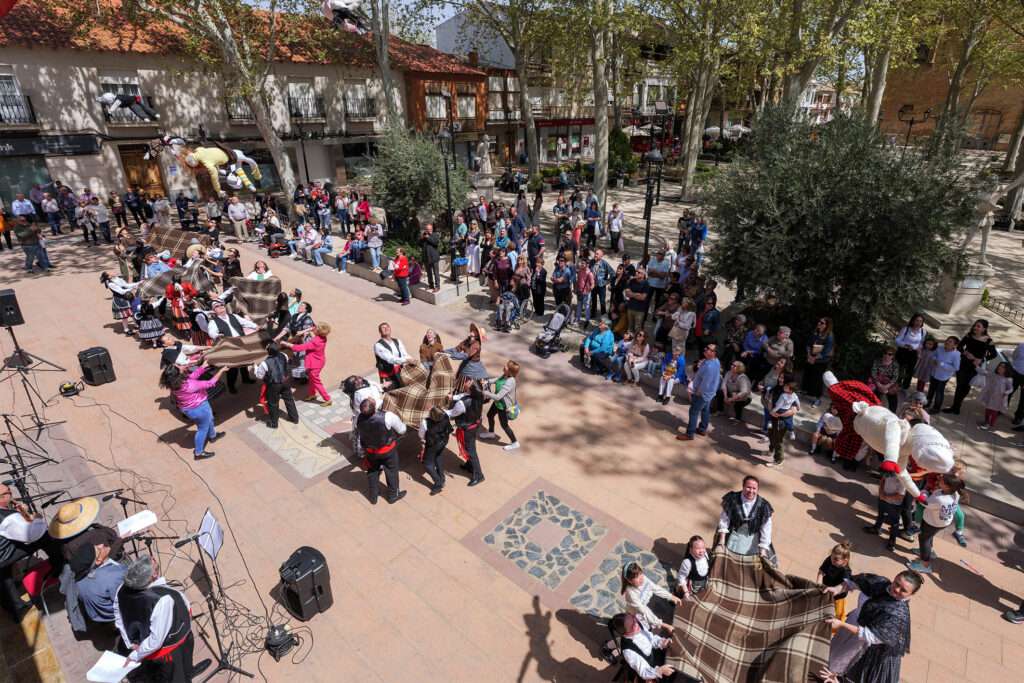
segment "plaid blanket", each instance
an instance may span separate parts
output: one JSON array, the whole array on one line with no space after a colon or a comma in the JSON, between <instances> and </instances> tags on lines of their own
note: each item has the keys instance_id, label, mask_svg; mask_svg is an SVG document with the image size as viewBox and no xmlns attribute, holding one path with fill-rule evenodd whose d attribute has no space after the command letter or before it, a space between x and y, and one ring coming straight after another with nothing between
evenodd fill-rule
<instances>
[{"instance_id":1,"label":"plaid blanket","mask_svg":"<svg viewBox=\"0 0 1024 683\"><path fill-rule=\"evenodd\" d=\"M147 244L155 249L157 253L167 250L180 262L187 260L186 250L194 238L198 238L202 244L209 246L210 241L209 237L193 232L182 230L178 228L166 228L158 226L153 226L150 231Z\"/></svg>"},{"instance_id":2,"label":"plaid blanket","mask_svg":"<svg viewBox=\"0 0 1024 683\"><path fill-rule=\"evenodd\" d=\"M430 371L420 364L409 365L402 368L400 375L402 387L385 393L383 408L398 415L407 426L417 428L421 420L427 417L433 406L446 406L448 395L453 392L455 375L449 356L442 354L437 354L433 365Z\"/></svg>"},{"instance_id":3,"label":"plaid blanket","mask_svg":"<svg viewBox=\"0 0 1024 683\"><path fill-rule=\"evenodd\" d=\"M684 652L678 662L671 662L688 675L701 677L708 683L732 683L736 681L756 681L787 683L806 681L828 663L831 631L824 620L835 614L832 600L821 592L821 587L809 580L780 573L756 556L738 555L720 546L714 550L708 585L697 601L688 601L676 608L674 620L674 641Z\"/></svg>"},{"instance_id":4,"label":"plaid blanket","mask_svg":"<svg viewBox=\"0 0 1024 683\"><path fill-rule=\"evenodd\" d=\"M268 356L264 346L269 340L269 336L260 332L239 337L220 338L214 345L211 350L206 353L205 358L210 365L229 368L245 366L260 362Z\"/></svg>"},{"instance_id":5,"label":"plaid blanket","mask_svg":"<svg viewBox=\"0 0 1024 683\"><path fill-rule=\"evenodd\" d=\"M280 278L274 277L259 281L236 277L231 279L229 283L233 290L233 312L247 317L258 325L262 326L267 317L274 311L278 294L283 290Z\"/></svg>"},{"instance_id":6,"label":"plaid blanket","mask_svg":"<svg viewBox=\"0 0 1024 683\"><path fill-rule=\"evenodd\" d=\"M144 300L156 299L165 295L167 286L171 283L175 275L180 275L183 281L191 284L201 293L210 293L216 291L216 284L207 272L201 268L200 264L196 263L188 268L177 267L152 278L147 279L138 289L139 296Z\"/></svg>"}]
</instances>

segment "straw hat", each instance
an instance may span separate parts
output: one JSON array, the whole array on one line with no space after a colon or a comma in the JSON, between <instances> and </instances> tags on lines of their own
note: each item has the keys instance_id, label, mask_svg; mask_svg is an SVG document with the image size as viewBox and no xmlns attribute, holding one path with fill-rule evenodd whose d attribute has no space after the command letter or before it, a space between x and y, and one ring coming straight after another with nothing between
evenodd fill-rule
<instances>
[{"instance_id":1,"label":"straw hat","mask_svg":"<svg viewBox=\"0 0 1024 683\"><path fill-rule=\"evenodd\" d=\"M49 534L54 538L60 540L71 538L86 530L97 518L100 505L98 500L93 497L86 497L66 503L60 507L56 515L49 524Z\"/></svg>"},{"instance_id":2,"label":"straw hat","mask_svg":"<svg viewBox=\"0 0 1024 683\"><path fill-rule=\"evenodd\" d=\"M197 253L205 252L205 247L201 244L191 244L186 250L186 259L192 259Z\"/></svg>"},{"instance_id":3,"label":"straw hat","mask_svg":"<svg viewBox=\"0 0 1024 683\"><path fill-rule=\"evenodd\" d=\"M486 340L486 334L485 330L481 328L475 323L470 323L469 327L472 332L475 332L481 344Z\"/></svg>"}]
</instances>

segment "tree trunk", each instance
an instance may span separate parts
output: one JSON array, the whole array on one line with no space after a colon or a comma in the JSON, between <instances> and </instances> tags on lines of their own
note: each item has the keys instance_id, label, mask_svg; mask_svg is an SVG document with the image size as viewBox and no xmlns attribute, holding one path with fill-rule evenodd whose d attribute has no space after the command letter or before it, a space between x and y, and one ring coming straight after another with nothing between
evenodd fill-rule
<instances>
[{"instance_id":1,"label":"tree trunk","mask_svg":"<svg viewBox=\"0 0 1024 683\"><path fill-rule=\"evenodd\" d=\"M687 114L684 122L683 141L683 173L680 198L685 200L691 196L698 157L700 154L704 125L708 115L717 77L719 60L716 52L715 56L706 55L694 76L694 83L688 101Z\"/></svg>"},{"instance_id":2,"label":"tree trunk","mask_svg":"<svg viewBox=\"0 0 1024 683\"><path fill-rule=\"evenodd\" d=\"M595 132L593 193L597 196L600 210L604 211L608 180L609 148L608 91L608 80L606 71L605 42L607 35L607 23L610 17L610 0L597 0L594 15L595 20L590 42L591 59L593 79L594 119Z\"/></svg>"},{"instance_id":3,"label":"tree trunk","mask_svg":"<svg viewBox=\"0 0 1024 683\"><path fill-rule=\"evenodd\" d=\"M514 50L515 67L520 87L520 104L521 116L524 123L525 131L526 152L528 157L528 177L532 179L539 171L539 157L538 138L532 111L532 105L529 98L527 69L525 58L521 53L521 49L518 45Z\"/></svg>"},{"instance_id":4,"label":"tree trunk","mask_svg":"<svg viewBox=\"0 0 1024 683\"><path fill-rule=\"evenodd\" d=\"M888 44L877 58L871 70L871 80L867 103L866 112L869 120L877 123L886 86L887 76L892 50Z\"/></svg>"},{"instance_id":5,"label":"tree trunk","mask_svg":"<svg viewBox=\"0 0 1024 683\"><path fill-rule=\"evenodd\" d=\"M618 41L613 35L610 39L610 51L613 56L610 62L611 90L613 98L612 108L613 112L613 118L612 129L621 130L623 126L622 117L623 110L622 103L622 94L620 90L621 85L619 76L620 70L621 57L616 55L616 46Z\"/></svg>"},{"instance_id":6,"label":"tree trunk","mask_svg":"<svg viewBox=\"0 0 1024 683\"><path fill-rule=\"evenodd\" d=\"M282 189L286 196L286 204L290 215L293 207L292 201L297 185L294 171L284 143L274 128L271 113L265 101L261 92L244 97L253 114L254 120L274 163L282 185Z\"/></svg>"},{"instance_id":7,"label":"tree trunk","mask_svg":"<svg viewBox=\"0 0 1024 683\"><path fill-rule=\"evenodd\" d=\"M385 128L395 125L399 122L395 89L391 74L389 50L390 31L389 0L371 0L371 26L381 84L385 107L381 117Z\"/></svg>"},{"instance_id":8,"label":"tree trunk","mask_svg":"<svg viewBox=\"0 0 1024 683\"><path fill-rule=\"evenodd\" d=\"M979 19L972 24L964 38L960 55L949 85L936 128L936 137L941 140L947 135L952 124L959 119L960 99L964 80L971 65L975 49L980 41L983 34L983 21Z\"/></svg>"},{"instance_id":9,"label":"tree trunk","mask_svg":"<svg viewBox=\"0 0 1024 683\"><path fill-rule=\"evenodd\" d=\"M1009 145L1002 169L1003 173L1012 173L1016 171L1022 140L1024 137L1024 108L1022 108L1013 136Z\"/></svg>"}]
</instances>

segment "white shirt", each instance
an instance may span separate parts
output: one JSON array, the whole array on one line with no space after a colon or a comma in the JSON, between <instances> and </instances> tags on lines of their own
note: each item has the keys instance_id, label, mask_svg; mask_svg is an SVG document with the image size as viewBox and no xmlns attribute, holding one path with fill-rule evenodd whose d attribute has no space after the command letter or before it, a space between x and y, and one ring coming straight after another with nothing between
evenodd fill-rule
<instances>
[{"instance_id":1,"label":"white shirt","mask_svg":"<svg viewBox=\"0 0 1024 683\"><path fill-rule=\"evenodd\" d=\"M685 583L688 579L689 574L695 563L698 571L701 576L708 576L709 564L707 553L703 557L697 558L694 562L690 557L686 557L681 563L678 574L678 580L681 585Z\"/></svg>"},{"instance_id":2,"label":"white shirt","mask_svg":"<svg viewBox=\"0 0 1024 683\"><path fill-rule=\"evenodd\" d=\"M231 221L244 221L248 219L248 213L244 204L240 203L228 203L228 216Z\"/></svg>"},{"instance_id":3,"label":"white shirt","mask_svg":"<svg viewBox=\"0 0 1024 683\"><path fill-rule=\"evenodd\" d=\"M375 356L392 365L398 365L413 359L408 354L404 345L400 340L392 338L386 344L383 340L376 342L373 348ZM392 344L397 348L397 353L392 350Z\"/></svg>"},{"instance_id":4,"label":"white shirt","mask_svg":"<svg viewBox=\"0 0 1024 683\"><path fill-rule=\"evenodd\" d=\"M925 335L924 327L923 326L915 332L909 327L904 327L896 337L895 341L896 347L909 347L914 350L919 350L922 346Z\"/></svg>"},{"instance_id":5,"label":"white shirt","mask_svg":"<svg viewBox=\"0 0 1024 683\"><path fill-rule=\"evenodd\" d=\"M777 400L773 408L773 412L781 413L785 412L795 407L798 411L800 408L800 404L798 396L795 392L791 393L782 392Z\"/></svg>"},{"instance_id":6,"label":"white shirt","mask_svg":"<svg viewBox=\"0 0 1024 683\"><path fill-rule=\"evenodd\" d=\"M89 204L88 209L93 215L97 223L106 223L110 220L107 208L101 203L97 204Z\"/></svg>"},{"instance_id":7,"label":"white shirt","mask_svg":"<svg viewBox=\"0 0 1024 683\"><path fill-rule=\"evenodd\" d=\"M384 416L385 426L399 435L405 434L407 428L404 422L394 413L390 411L385 411Z\"/></svg>"},{"instance_id":8,"label":"white shirt","mask_svg":"<svg viewBox=\"0 0 1024 683\"><path fill-rule=\"evenodd\" d=\"M766 549L770 547L771 543L772 523L772 516L769 516L761 528L759 534L759 547ZM728 514L723 510L720 516L718 528L718 532L728 532L730 520ZM757 500L756 496L754 500L749 501L741 496L743 515L749 517L753 507Z\"/></svg>"},{"instance_id":9,"label":"white shirt","mask_svg":"<svg viewBox=\"0 0 1024 683\"><path fill-rule=\"evenodd\" d=\"M923 513L923 520L933 527L946 527L952 522L959 500L959 494L947 494L938 490L929 493Z\"/></svg>"},{"instance_id":10,"label":"white shirt","mask_svg":"<svg viewBox=\"0 0 1024 683\"><path fill-rule=\"evenodd\" d=\"M14 216L27 215L32 215L35 213L35 209L32 203L27 199L17 200L17 199L12 202L11 211Z\"/></svg>"},{"instance_id":11,"label":"white shirt","mask_svg":"<svg viewBox=\"0 0 1024 683\"><path fill-rule=\"evenodd\" d=\"M150 617L150 633L139 645L138 649L130 652L127 658L134 662L139 662L160 649L170 630L172 623L174 602L170 596L163 596L157 602ZM115 598L114 605L115 624L125 644L131 645L124 624L117 600ZM148 586L168 586L165 577L159 577ZM187 597L179 591L175 591L184 599L186 608L190 608Z\"/></svg>"},{"instance_id":12,"label":"white shirt","mask_svg":"<svg viewBox=\"0 0 1024 683\"><path fill-rule=\"evenodd\" d=\"M47 525L45 520L41 518L26 521L20 513L16 513L7 516L0 524L0 535L12 541L26 544L33 543L41 538L47 532Z\"/></svg>"},{"instance_id":13,"label":"white shirt","mask_svg":"<svg viewBox=\"0 0 1024 683\"><path fill-rule=\"evenodd\" d=\"M56 200L52 198L44 199L41 203L42 210L46 213L59 213L59 206Z\"/></svg>"},{"instance_id":14,"label":"white shirt","mask_svg":"<svg viewBox=\"0 0 1024 683\"><path fill-rule=\"evenodd\" d=\"M650 657L652 651L656 649L664 649L668 647L670 642L668 638L659 637L654 635L641 624L640 631L629 638L635 646L643 652L646 656ZM646 660L637 653L628 649L623 649L623 655L624 659L643 681L662 678L661 672L648 664Z\"/></svg>"},{"instance_id":15,"label":"white shirt","mask_svg":"<svg viewBox=\"0 0 1024 683\"><path fill-rule=\"evenodd\" d=\"M249 273L246 277L246 279L251 280L255 280L259 281L267 279L273 277L273 273L269 269L262 273L259 273L255 270Z\"/></svg>"},{"instance_id":16,"label":"white shirt","mask_svg":"<svg viewBox=\"0 0 1024 683\"><path fill-rule=\"evenodd\" d=\"M673 596L665 589L645 576L643 582L639 587L631 585L627 586L625 596L626 610L640 619L647 628L652 628L660 624L661 620L650 609L648 605L652 597L656 595L671 602Z\"/></svg>"},{"instance_id":17,"label":"white shirt","mask_svg":"<svg viewBox=\"0 0 1024 683\"><path fill-rule=\"evenodd\" d=\"M107 281L106 286L109 290L119 295L126 296L134 292L134 291L142 282L129 283L119 276L116 276Z\"/></svg>"},{"instance_id":18,"label":"white shirt","mask_svg":"<svg viewBox=\"0 0 1024 683\"><path fill-rule=\"evenodd\" d=\"M234 317L241 323L242 330L235 330L232 325L231 314L226 314L223 316L214 316L209 318L207 325L207 333L211 340L213 340L221 336L220 330L214 321L214 317L218 317L226 322L229 328L233 332L237 332L234 336L242 336L249 333L245 330L256 331L260 328L254 322L243 316L235 314Z\"/></svg>"}]
</instances>

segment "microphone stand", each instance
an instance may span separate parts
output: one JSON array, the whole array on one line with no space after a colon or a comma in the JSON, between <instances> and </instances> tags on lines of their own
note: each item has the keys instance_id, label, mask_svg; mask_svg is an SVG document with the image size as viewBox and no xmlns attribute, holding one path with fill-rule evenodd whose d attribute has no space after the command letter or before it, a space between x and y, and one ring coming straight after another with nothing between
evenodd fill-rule
<instances>
[{"instance_id":1,"label":"microphone stand","mask_svg":"<svg viewBox=\"0 0 1024 683\"><path fill-rule=\"evenodd\" d=\"M133 503L145 507L147 503L143 501L124 496L122 494L123 488L112 492L108 495L112 498L117 500L121 504L124 519L129 518L128 507L129 503ZM128 538L131 542L133 555L138 556L138 549L136 537L133 535ZM103 499L108 499L106 495Z\"/></svg>"},{"instance_id":2,"label":"microphone stand","mask_svg":"<svg viewBox=\"0 0 1024 683\"><path fill-rule=\"evenodd\" d=\"M217 649L210 648L216 656L217 667L203 679L202 683L205 683L222 671L226 671L239 674L248 678L254 678L254 675L230 663L230 655L233 644L225 650L218 626L215 612L223 598L223 592L215 558L210 558L214 568L215 584L212 580L205 561L205 552L200 544L199 539L204 534L197 534L190 539L195 545L203 572L208 584L209 588L205 596L207 603L209 618L215 638ZM204 631L200 626L201 634L208 647L211 646Z\"/></svg>"}]
</instances>

